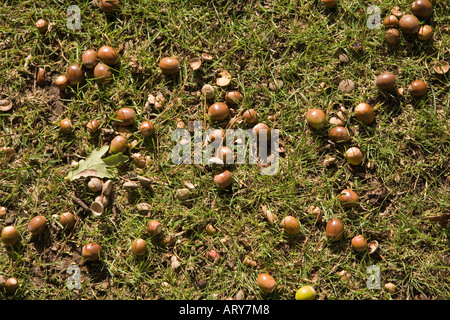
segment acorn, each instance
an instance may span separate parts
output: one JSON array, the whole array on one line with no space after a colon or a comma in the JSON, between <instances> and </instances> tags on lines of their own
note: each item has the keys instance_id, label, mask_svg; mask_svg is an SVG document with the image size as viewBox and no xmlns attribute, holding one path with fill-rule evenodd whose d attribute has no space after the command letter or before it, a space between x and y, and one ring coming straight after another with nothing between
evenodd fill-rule
<instances>
[{"instance_id":1,"label":"acorn","mask_svg":"<svg viewBox=\"0 0 450 320\"><path fill-rule=\"evenodd\" d=\"M336 0L321 0L322 3L325 7L330 8L334 8L336 5Z\"/></svg>"},{"instance_id":2,"label":"acorn","mask_svg":"<svg viewBox=\"0 0 450 320\"><path fill-rule=\"evenodd\" d=\"M359 200L357 193L349 189L343 189L339 196L339 200L341 203L343 207L348 208L356 206Z\"/></svg>"},{"instance_id":3,"label":"acorn","mask_svg":"<svg viewBox=\"0 0 450 320\"><path fill-rule=\"evenodd\" d=\"M99 0L98 7L105 13L110 14L116 12L118 9L119 11L119 0Z\"/></svg>"},{"instance_id":4,"label":"acorn","mask_svg":"<svg viewBox=\"0 0 450 320\"><path fill-rule=\"evenodd\" d=\"M394 15L388 15L383 21L384 26L388 28L393 28L397 27L399 22L397 17Z\"/></svg>"},{"instance_id":5,"label":"acorn","mask_svg":"<svg viewBox=\"0 0 450 320\"><path fill-rule=\"evenodd\" d=\"M309 285L305 285L298 289L295 295L295 300L314 300L316 295L316 293L313 287Z\"/></svg>"},{"instance_id":6,"label":"acorn","mask_svg":"<svg viewBox=\"0 0 450 320\"><path fill-rule=\"evenodd\" d=\"M139 130L141 134L145 137L146 137L150 136L154 134L155 130L153 123L149 121L145 121L141 123Z\"/></svg>"},{"instance_id":7,"label":"acorn","mask_svg":"<svg viewBox=\"0 0 450 320\"><path fill-rule=\"evenodd\" d=\"M61 75L54 80L54 83L59 90L63 91L67 89L69 84L67 76Z\"/></svg>"},{"instance_id":8,"label":"acorn","mask_svg":"<svg viewBox=\"0 0 450 320\"><path fill-rule=\"evenodd\" d=\"M100 84L106 84L112 81L112 74L111 70L109 66L103 63L98 63L95 67L93 72L96 82Z\"/></svg>"},{"instance_id":9,"label":"acorn","mask_svg":"<svg viewBox=\"0 0 450 320\"><path fill-rule=\"evenodd\" d=\"M244 112L242 116L245 120L247 124L253 124L257 122L257 114L255 110L254 109L250 109L245 111Z\"/></svg>"},{"instance_id":10,"label":"acorn","mask_svg":"<svg viewBox=\"0 0 450 320\"><path fill-rule=\"evenodd\" d=\"M69 134L73 131L73 127L72 123L70 119L64 118L66 119L62 119L60 123L60 128L61 132L65 134Z\"/></svg>"},{"instance_id":11,"label":"acorn","mask_svg":"<svg viewBox=\"0 0 450 320\"><path fill-rule=\"evenodd\" d=\"M267 125L264 123L259 123L255 125L252 130L253 135L256 136L257 140L262 142L263 143L268 141L270 136L271 136L271 130L268 125Z\"/></svg>"},{"instance_id":12,"label":"acorn","mask_svg":"<svg viewBox=\"0 0 450 320\"><path fill-rule=\"evenodd\" d=\"M82 256L85 260L90 261L97 261L100 259L102 252L102 248L99 244L95 243L88 243L83 246L82 251Z\"/></svg>"},{"instance_id":13,"label":"acorn","mask_svg":"<svg viewBox=\"0 0 450 320\"><path fill-rule=\"evenodd\" d=\"M426 82L419 80L415 80L409 85L408 90L413 97L420 97L425 96L428 88Z\"/></svg>"},{"instance_id":14,"label":"acorn","mask_svg":"<svg viewBox=\"0 0 450 320\"><path fill-rule=\"evenodd\" d=\"M225 96L225 100L228 104L232 105L236 105L242 101L243 100L243 96L239 91L233 90L235 91L230 91L226 92Z\"/></svg>"},{"instance_id":15,"label":"acorn","mask_svg":"<svg viewBox=\"0 0 450 320\"><path fill-rule=\"evenodd\" d=\"M85 50L82 56L82 64L85 68L89 69L93 69L98 63L98 55L96 50L92 49Z\"/></svg>"},{"instance_id":16,"label":"acorn","mask_svg":"<svg viewBox=\"0 0 450 320\"><path fill-rule=\"evenodd\" d=\"M344 227L343 223L340 219L336 218L333 218L327 222L326 227L326 235L329 239L333 241L337 241L341 239L343 237L344 231Z\"/></svg>"},{"instance_id":17,"label":"acorn","mask_svg":"<svg viewBox=\"0 0 450 320\"><path fill-rule=\"evenodd\" d=\"M210 119L214 121L220 121L224 120L228 117L229 113L229 110L228 105L222 102L216 102L209 107L208 112Z\"/></svg>"},{"instance_id":18,"label":"acorn","mask_svg":"<svg viewBox=\"0 0 450 320\"><path fill-rule=\"evenodd\" d=\"M341 126L336 126L332 128L331 128L328 135L331 140L335 142L345 142L349 140L350 139L348 131L345 127Z\"/></svg>"},{"instance_id":19,"label":"acorn","mask_svg":"<svg viewBox=\"0 0 450 320\"><path fill-rule=\"evenodd\" d=\"M7 208L3 206L1 206L0 209L0 218L4 218L5 217L7 212Z\"/></svg>"},{"instance_id":20,"label":"acorn","mask_svg":"<svg viewBox=\"0 0 450 320\"><path fill-rule=\"evenodd\" d=\"M216 154L217 152L217 157L223 161L223 163L228 164L229 164L233 163L234 155L233 151L228 147L226 146L222 146L218 148Z\"/></svg>"},{"instance_id":21,"label":"acorn","mask_svg":"<svg viewBox=\"0 0 450 320\"><path fill-rule=\"evenodd\" d=\"M392 90L395 88L396 84L396 78L394 74L390 72L384 72L377 77L376 81L376 85L379 90L388 91Z\"/></svg>"},{"instance_id":22,"label":"acorn","mask_svg":"<svg viewBox=\"0 0 450 320\"><path fill-rule=\"evenodd\" d=\"M263 292L268 293L272 293L276 288L277 284L274 278L270 275L266 273L262 273L258 275L257 279L257 283L259 287Z\"/></svg>"},{"instance_id":23,"label":"acorn","mask_svg":"<svg viewBox=\"0 0 450 320\"><path fill-rule=\"evenodd\" d=\"M291 216L287 216L282 220L281 224L285 232L291 235L295 235L299 233L300 231L300 224L298 220L295 217Z\"/></svg>"},{"instance_id":24,"label":"acorn","mask_svg":"<svg viewBox=\"0 0 450 320\"><path fill-rule=\"evenodd\" d=\"M65 229L69 230L73 228L75 224L75 219L74 215L70 212L64 212L60 217L60 222L64 229Z\"/></svg>"},{"instance_id":25,"label":"acorn","mask_svg":"<svg viewBox=\"0 0 450 320\"><path fill-rule=\"evenodd\" d=\"M36 78L36 84L41 87L45 85L45 78L46 72L44 68L40 67L38 70Z\"/></svg>"},{"instance_id":26,"label":"acorn","mask_svg":"<svg viewBox=\"0 0 450 320\"><path fill-rule=\"evenodd\" d=\"M110 46L103 46L98 50L97 55L99 60L100 59L103 63L108 65L110 66L114 66L119 62L120 58L118 53L115 49Z\"/></svg>"},{"instance_id":27,"label":"acorn","mask_svg":"<svg viewBox=\"0 0 450 320\"><path fill-rule=\"evenodd\" d=\"M425 18L429 17L432 13L433 9L433 6L429 0L415 0L412 4L411 8L414 15L420 18Z\"/></svg>"},{"instance_id":28,"label":"acorn","mask_svg":"<svg viewBox=\"0 0 450 320\"><path fill-rule=\"evenodd\" d=\"M306 116L307 121L310 126L315 129L320 129L324 127L326 123L326 118L325 113L321 110L316 108L312 108L307 111Z\"/></svg>"},{"instance_id":29,"label":"acorn","mask_svg":"<svg viewBox=\"0 0 450 320\"><path fill-rule=\"evenodd\" d=\"M180 64L178 60L172 57L165 57L160 60L159 65L160 68L162 73L166 75L173 75L177 73L180 69Z\"/></svg>"},{"instance_id":30,"label":"acorn","mask_svg":"<svg viewBox=\"0 0 450 320\"><path fill-rule=\"evenodd\" d=\"M353 237L351 241L352 248L356 251L359 252L363 252L367 250L368 248L368 244L366 239L361 235L356 235L358 236Z\"/></svg>"},{"instance_id":31,"label":"acorn","mask_svg":"<svg viewBox=\"0 0 450 320\"><path fill-rule=\"evenodd\" d=\"M211 142L215 141L216 139L222 141L224 139L225 135L224 131L221 129L215 129L211 131L208 137Z\"/></svg>"},{"instance_id":32,"label":"acorn","mask_svg":"<svg viewBox=\"0 0 450 320\"><path fill-rule=\"evenodd\" d=\"M132 246L132 251L135 255L140 256L145 254L146 252L146 244L145 240L141 239L137 239L133 241Z\"/></svg>"},{"instance_id":33,"label":"acorn","mask_svg":"<svg viewBox=\"0 0 450 320\"><path fill-rule=\"evenodd\" d=\"M384 39L385 43L391 46L395 46L399 44L400 42L400 32L395 28L390 28L385 32Z\"/></svg>"},{"instance_id":34,"label":"acorn","mask_svg":"<svg viewBox=\"0 0 450 320\"><path fill-rule=\"evenodd\" d=\"M96 177L92 177L89 181L88 184L88 188L93 192L98 192L102 191L103 187L103 183L100 179Z\"/></svg>"},{"instance_id":35,"label":"acorn","mask_svg":"<svg viewBox=\"0 0 450 320\"><path fill-rule=\"evenodd\" d=\"M363 157L362 153L359 148L355 147L352 147L348 149L345 154L348 162L353 165L358 165L362 163Z\"/></svg>"},{"instance_id":36,"label":"acorn","mask_svg":"<svg viewBox=\"0 0 450 320\"><path fill-rule=\"evenodd\" d=\"M45 33L48 29L49 25L48 22L44 19L40 19L35 22L36 27L40 33Z\"/></svg>"},{"instance_id":37,"label":"acorn","mask_svg":"<svg viewBox=\"0 0 450 320\"><path fill-rule=\"evenodd\" d=\"M31 219L28 224L28 231L32 233L33 236L36 236L42 233L44 230L47 224L47 221L45 217L41 215L38 215Z\"/></svg>"},{"instance_id":38,"label":"acorn","mask_svg":"<svg viewBox=\"0 0 450 320\"><path fill-rule=\"evenodd\" d=\"M232 184L232 175L230 171L226 170L214 176L214 183L218 189L224 189L228 187Z\"/></svg>"},{"instance_id":39,"label":"acorn","mask_svg":"<svg viewBox=\"0 0 450 320\"><path fill-rule=\"evenodd\" d=\"M82 82L84 77L83 74L83 73L79 65L80 64L74 63L70 65L67 70L66 75L69 85L76 85Z\"/></svg>"},{"instance_id":40,"label":"acorn","mask_svg":"<svg viewBox=\"0 0 450 320\"><path fill-rule=\"evenodd\" d=\"M126 108L121 108L116 111L115 117L116 123L120 126L131 126L135 121L136 117L136 113L133 108L124 107Z\"/></svg>"},{"instance_id":41,"label":"acorn","mask_svg":"<svg viewBox=\"0 0 450 320\"><path fill-rule=\"evenodd\" d=\"M418 32L418 35L417 35L420 40L425 41L429 40L432 36L433 34L433 30L431 26L427 25L421 25Z\"/></svg>"},{"instance_id":42,"label":"acorn","mask_svg":"<svg viewBox=\"0 0 450 320\"><path fill-rule=\"evenodd\" d=\"M400 18L399 23L399 25L402 30L405 34L414 34L418 32L420 26L419 21L416 16L409 14L407 14Z\"/></svg>"},{"instance_id":43,"label":"acorn","mask_svg":"<svg viewBox=\"0 0 450 320\"><path fill-rule=\"evenodd\" d=\"M359 103L355 108L355 115L358 120L364 124L367 125L371 124L374 121L375 117L374 110L371 106L370 104L366 103L362 102L364 103Z\"/></svg>"},{"instance_id":44,"label":"acorn","mask_svg":"<svg viewBox=\"0 0 450 320\"><path fill-rule=\"evenodd\" d=\"M147 225L147 231L152 235L157 235L161 233L162 229L161 223L159 221L155 220L150 220Z\"/></svg>"},{"instance_id":45,"label":"acorn","mask_svg":"<svg viewBox=\"0 0 450 320\"><path fill-rule=\"evenodd\" d=\"M88 132L90 133L94 133L98 132L100 126L100 122L96 119L93 119L89 121L86 126Z\"/></svg>"},{"instance_id":46,"label":"acorn","mask_svg":"<svg viewBox=\"0 0 450 320\"><path fill-rule=\"evenodd\" d=\"M20 236L18 230L13 226L7 226L3 228L1 234L1 239L5 245L13 246L20 240Z\"/></svg>"},{"instance_id":47,"label":"acorn","mask_svg":"<svg viewBox=\"0 0 450 320\"><path fill-rule=\"evenodd\" d=\"M110 146L110 153L114 154L117 153L125 153L128 149L128 144L127 140L124 136L120 135L118 135L111 141Z\"/></svg>"},{"instance_id":48,"label":"acorn","mask_svg":"<svg viewBox=\"0 0 450 320\"><path fill-rule=\"evenodd\" d=\"M11 277L6 280L5 285L6 290L11 293L16 291L18 287L18 282L16 278Z\"/></svg>"}]
</instances>

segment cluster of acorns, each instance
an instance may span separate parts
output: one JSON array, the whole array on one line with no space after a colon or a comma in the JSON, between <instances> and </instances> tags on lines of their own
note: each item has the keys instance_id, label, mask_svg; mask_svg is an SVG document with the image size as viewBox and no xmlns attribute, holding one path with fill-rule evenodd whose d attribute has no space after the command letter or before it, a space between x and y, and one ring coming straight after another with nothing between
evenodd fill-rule
<instances>
[{"instance_id":1,"label":"cluster of acorns","mask_svg":"<svg viewBox=\"0 0 450 320\"><path fill-rule=\"evenodd\" d=\"M395 9L391 11L392 14L386 17L383 21L384 26L389 29L387 29L384 36L384 40L388 45L395 46L400 43L401 36L400 32L397 28L399 27L404 34L408 36L412 36L416 35L419 40L426 41L430 39L433 34L433 30L431 26L426 24L421 25L419 19L426 19L433 13L433 4L428 0L415 0L412 4L411 8L412 14L407 14L403 15L399 10Z\"/></svg>"}]
</instances>

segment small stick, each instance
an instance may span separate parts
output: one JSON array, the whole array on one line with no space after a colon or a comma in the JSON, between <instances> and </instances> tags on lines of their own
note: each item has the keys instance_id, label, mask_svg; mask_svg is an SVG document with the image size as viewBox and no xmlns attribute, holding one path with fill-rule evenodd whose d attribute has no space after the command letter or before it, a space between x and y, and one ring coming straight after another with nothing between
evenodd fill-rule
<instances>
[{"instance_id":1,"label":"small stick","mask_svg":"<svg viewBox=\"0 0 450 320\"><path fill-rule=\"evenodd\" d=\"M57 39L57 40L59 44L61 49L61 53L62 57L66 60L66 62L70 63L70 61L65 57L63 49L63 46L60 40L61 39Z\"/></svg>"},{"instance_id":2,"label":"small stick","mask_svg":"<svg viewBox=\"0 0 450 320\"><path fill-rule=\"evenodd\" d=\"M88 211L90 211L90 208L80 199L73 194L72 195L72 200L75 202L85 210Z\"/></svg>"}]
</instances>

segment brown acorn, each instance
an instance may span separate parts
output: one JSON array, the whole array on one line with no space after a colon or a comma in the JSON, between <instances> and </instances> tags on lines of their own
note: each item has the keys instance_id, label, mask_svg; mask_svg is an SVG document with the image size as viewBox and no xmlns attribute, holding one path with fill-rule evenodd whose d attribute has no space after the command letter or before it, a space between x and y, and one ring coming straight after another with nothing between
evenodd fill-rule
<instances>
[{"instance_id":1,"label":"brown acorn","mask_svg":"<svg viewBox=\"0 0 450 320\"><path fill-rule=\"evenodd\" d=\"M115 119L117 120L116 123L120 126L131 126L135 121L136 117L136 113L133 108L124 107L126 108L121 108L116 111Z\"/></svg>"},{"instance_id":2,"label":"brown acorn","mask_svg":"<svg viewBox=\"0 0 450 320\"><path fill-rule=\"evenodd\" d=\"M98 63L95 67L93 72L96 82L100 84L105 84L111 82L112 78L112 74L111 70L109 66L103 63Z\"/></svg>"},{"instance_id":3,"label":"brown acorn","mask_svg":"<svg viewBox=\"0 0 450 320\"><path fill-rule=\"evenodd\" d=\"M76 85L82 82L84 77L83 73L79 65L80 64L74 63L70 65L67 70L66 75L69 85Z\"/></svg>"},{"instance_id":4,"label":"brown acorn","mask_svg":"<svg viewBox=\"0 0 450 320\"><path fill-rule=\"evenodd\" d=\"M366 239L361 235L356 235L358 236L353 237L351 241L352 248L356 251L359 252L363 252L367 250L368 248L368 244Z\"/></svg>"},{"instance_id":5,"label":"brown acorn","mask_svg":"<svg viewBox=\"0 0 450 320\"><path fill-rule=\"evenodd\" d=\"M384 72L377 77L376 81L376 85L379 90L388 91L392 90L395 88L396 84L396 78L394 74L390 72Z\"/></svg>"},{"instance_id":6,"label":"brown acorn","mask_svg":"<svg viewBox=\"0 0 450 320\"><path fill-rule=\"evenodd\" d=\"M98 130L100 126L100 122L96 119L93 119L89 121L86 126L89 133L96 133Z\"/></svg>"},{"instance_id":7,"label":"brown acorn","mask_svg":"<svg viewBox=\"0 0 450 320\"><path fill-rule=\"evenodd\" d=\"M145 121L143 122L142 122L139 129L141 134L145 137L146 137L150 136L154 134L155 130L153 123L149 121Z\"/></svg>"},{"instance_id":8,"label":"brown acorn","mask_svg":"<svg viewBox=\"0 0 450 320\"><path fill-rule=\"evenodd\" d=\"M432 36L433 34L433 30L431 26L427 25L422 25L419 29L418 34L419 35L417 35L420 40L425 41L429 40Z\"/></svg>"},{"instance_id":9,"label":"brown acorn","mask_svg":"<svg viewBox=\"0 0 450 320\"><path fill-rule=\"evenodd\" d=\"M243 100L243 96L239 91L233 90L235 91L230 91L226 92L225 97L225 101L231 105L235 105L239 103Z\"/></svg>"},{"instance_id":10,"label":"brown acorn","mask_svg":"<svg viewBox=\"0 0 450 320\"><path fill-rule=\"evenodd\" d=\"M40 67L38 70L36 78L36 84L41 87L45 85L45 78L46 72L44 68Z\"/></svg>"},{"instance_id":11,"label":"brown acorn","mask_svg":"<svg viewBox=\"0 0 450 320\"><path fill-rule=\"evenodd\" d=\"M66 212L60 215L60 222L64 229L65 229L69 230L73 228L75 224L75 219L74 215L70 212Z\"/></svg>"},{"instance_id":12,"label":"brown acorn","mask_svg":"<svg viewBox=\"0 0 450 320\"><path fill-rule=\"evenodd\" d=\"M336 5L336 0L321 0L322 3L325 7L330 8L334 8Z\"/></svg>"},{"instance_id":13,"label":"brown acorn","mask_svg":"<svg viewBox=\"0 0 450 320\"><path fill-rule=\"evenodd\" d=\"M359 200L357 193L349 189L343 189L339 196L339 201L341 202L342 206L348 208L356 206Z\"/></svg>"},{"instance_id":14,"label":"brown acorn","mask_svg":"<svg viewBox=\"0 0 450 320\"><path fill-rule=\"evenodd\" d=\"M73 126L71 120L67 118L63 119L62 119L60 123L60 128L61 132L65 134L69 134L72 133L73 129Z\"/></svg>"},{"instance_id":15,"label":"brown acorn","mask_svg":"<svg viewBox=\"0 0 450 320\"><path fill-rule=\"evenodd\" d=\"M135 255L140 256L145 254L146 252L146 244L145 240L141 239L137 239L133 241L132 246L132 251Z\"/></svg>"},{"instance_id":16,"label":"brown acorn","mask_svg":"<svg viewBox=\"0 0 450 320\"><path fill-rule=\"evenodd\" d=\"M67 89L69 84L68 82L68 78L66 76L62 75L60 75L54 80L54 84L56 85L59 90L63 91Z\"/></svg>"},{"instance_id":17,"label":"brown acorn","mask_svg":"<svg viewBox=\"0 0 450 320\"><path fill-rule=\"evenodd\" d=\"M47 21L43 19L38 19L40 20L36 21L36 27L40 33L45 33L48 29L49 25Z\"/></svg>"},{"instance_id":18,"label":"brown acorn","mask_svg":"<svg viewBox=\"0 0 450 320\"><path fill-rule=\"evenodd\" d=\"M228 187L232 184L232 175L230 171L226 170L221 173L214 176L214 183L218 189L224 189Z\"/></svg>"},{"instance_id":19,"label":"brown acorn","mask_svg":"<svg viewBox=\"0 0 450 320\"><path fill-rule=\"evenodd\" d=\"M331 128L329 132L329 137L332 141L337 142L345 142L349 140L350 139L348 131L345 127L341 126L336 126L332 128Z\"/></svg>"},{"instance_id":20,"label":"brown acorn","mask_svg":"<svg viewBox=\"0 0 450 320\"><path fill-rule=\"evenodd\" d=\"M32 233L33 236L36 236L42 233L44 230L46 226L47 222L46 218L44 216L38 215L31 219L28 224L28 231Z\"/></svg>"},{"instance_id":21,"label":"brown acorn","mask_svg":"<svg viewBox=\"0 0 450 320\"><path fill-rule=\"evenodd\" d=\"M245 120L247 124L253 124L257 122L257 114L255 110L254 109L250 109L245 111L244 112L242 116Z\"/></svg>"},{"instance_id":22,"label":"brown acorn","mask_svg":"<svg viewBox=\"0 0 450 320\"><path fill-rule=\"evenodd\" d=\"M162 231L162 227L160 222L156 220L150 220L147 225L147 231L152 235L157 235L161 233Z\"/></svg>"},{"instance_id":23,"label":"brown acorn","mask_svg":"<svg viewBox=\"0 0 450 320\"><path fill-rule=\"evenodd\" d=\"M85 68L89 69L93 69L98 63L98 55L96 50L92 49L85 50L82 56L82 64Z\"/></svg>"},{"instance_id":24,"label":"brown acorn","mask_svg":"<svg viewBox=\"0 0 450 320\"><path fill-rule=\"evenodd\" d=\"M291 235L295 235L299 233L300 231L300 224L298 220L295 217L291 216L287 216L282 220L281 224L285 232Z\"/></svg>"},{"instance_id":25,"label":"brown acorn","mask_svg":"<svg viewBox=\"0 0 450 320\"><path fill-rule=\"evenodd\" d=\"M112 66L116 65L119 62L120 58L118 53L115 49L110 46L103 46L98 50L97 54L98 58L99 59L105 64Z\"/></svg>"},{"instance_id":26,"label":"brown acorn","mask_svg":"<svg viewBox=\"0 0 450 320\"><path fill-rule=\"evenodd\" d=\"M85 260L90 261L97 261L100 259L102 252L102 248L99 244L95 243L88 243L83 246L82 251L82 256Z\"/></svg>"},{"instance_id":27,"label":"brown acorn","mask_svg":"<svg viewBox=\"0 0 450 320\"><path fill-rule=\"evenodd\" d=\"M125 153L128 149L128 144L127 140L124 136L120 135L118 135L111 141L110 146L110 153L114 154L117 153Z\"/></svg>"},{"instance_id":28,"label":"brown acorn","mask_svg":"<svg viewBox=\"0 0 450 320\"><path fill-rule=\"evenodd\" d=\"M402 16L399 21L399 25L402 30L405 34L414 34L418 32L420 26L419 21L416 16L409 14Z\"/></svg>"},{"instance_id":29,"label":"brown acorn","mask_svg":"<svg viewBox=\"0 0 450 320\"><path fill-rule=\"evenodd\" d=\"M3 228L1 234L1 239L5 245L13 246L20 240L20 236L18 230L13 226L7 226Z\"/></svg>"},{"instance_id":30,"label":"brown acorn","mask_svg":"<svg viewBox=\"0 0 450 320\"><path fill-rule=\"evenodd\" d=\"M433 7L432 3L428 0L415 0L412 4L411 8L414 15L420 18L425 18L429 17L432 13L433 9Z\"/></svg>"},{"instance_id":31,"label":"brown acorn","mask_svg":"<svg viewBox=\"0 0 450 320\"><path fill-rule=\"evenodd\" d=\"M10 278L8 278L5 283L5 287L8 292L12 292L11 293L16 291L18 287L18 282L16 278L12 277Z\"/></svg>"},{"instance_id":32,"label":"brown acorn","mask_svg":"<svg viewBox=\"0 0 450 320\"><path fill-rule=\"evenodd\" d=\"M383 21L384 26L388 28L393 28L397 27L399 22L397 17L394 15L388 15Z\"/></svg>"},{"instance_id":33,"label":"brown acorn","mask_svg":"<svg viewBox=\"0 0 450 320\"><path fill-rule=\"evenodd\" d=\"M359 103L355 108L355 114L356 118L364 124L368 125L372 123L373 122L375 118L374 109L367 103L362 102L364 103Z\"/></svg>"},{"instance_id":34,"label":"brown acorn","mask_svg":"<svg viewBox=\"0 0 450 320\"><path fill-rule=\"evenodd\" d=\"M395 46L399 44L400 42L400 32L395 28L390 28L385 32L384 39L385 43L386 43L391 46Z\"/></svg>"},{"instance_id":35,"label":"brown acorn","mask_svg":"<svg viewBox=\"0 0 450 320\"><path fill-rule=\"evenodd\" d=\"M225 103L221 102L216 102L209 107L208 112L209 115L211 120L216 121L220 121L224 120L228 117L229 113L229 109L227 105Z\"/></svg>"},{"instance_id":36,"label":"brown acorn","mask_svg":"<svg viewBox=\"0 0 450 320\"><path fill-rule=\"evenodd\" d=\"M416 80L412 82L408 88L408 90L413 97L421 97L425 95L426 95L428 87L426 83L426 82L420 80Z\"/></svg>"},{"instance_id":37,"label":"brown acorn","mask_svg":"<svg viewBox=\"0 0 450 320\"><path fill-rule=\"evenodd\" d=\"M277 284L274 278L270 275L266 273L262 273L258 275L257 279L257 283L259 287L263 292L268 293L272 293L276 288Z\"/></svg>"},{"instance_id":38,"label":"brown acorn","mask_svg":"<svg viewBox=\"0 0 450 320\"><path fill-rule=\"evenodd\" d=\"M172 57L165 57L163 58L162 58L159 64L159 66L161 70L162 73L168 75L173 75L177 73L180 69L180 64L178 60Z\"/></svg>"},{"instance_id":39,"label":"brown acorn","mask_svg":"<svg viewBox=\"0 0 450 320\"><path fill-rule=\"evenodd\" d=\"M336 218L333 218L327 222L326 227L326 235L329 239L333 241L337 241L341 239L343 237L344 231L344 227L343 223L340 219Z\"/></svg>"},{"instance_id":40,"label":"brown acorn","mask_svg":"<svg viewBox=\"0 0 450 320\"><path fill-rule=\"evenodd\" d=\"M105 13L110 14L116 12L118 9L119 11L119 0L99 0L98 3L99 8Z\"/></svg>"}]
</instances>

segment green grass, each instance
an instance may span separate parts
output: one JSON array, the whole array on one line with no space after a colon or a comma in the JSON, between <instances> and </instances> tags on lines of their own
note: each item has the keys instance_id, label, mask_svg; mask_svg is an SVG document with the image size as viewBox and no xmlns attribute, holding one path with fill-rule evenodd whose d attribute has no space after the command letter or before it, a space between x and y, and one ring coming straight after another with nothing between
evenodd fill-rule
<instances>
[{"instance_id":1,"label":"green grass","mask_svg":"<svg viewBox=\"0 0 450 320\"><path fill-rule=\"evenodd\" d=\"M449 275L448 229L422 218L447 212L450 204L449 159L450 153L448 76L439 77L430 69L434 60L449 60L449 7L445 1L437 1L431 18L424 20L434 28L433 40L425 43L405 37L397 48L387 48L383 41L384 28L368 29L365 1L339 1L337 9L325 10L319 1L122 1L119 13L107 17L89 1L77 1L82 17L82 30L69 30L66 25L66 5L56 1L3 1L0 7L0 98L12 98L14 109L0 113L0 146L15 148L16 156L8 163L0 153L0 205L9 208L6 217L0 219L0 226L15 225L21 234L21 243L11 249L0 245L0 275L18 278L20 288L13 294L0 289L1 299L227 299L242 291L245 299L293 300L296 290L306 283L314 286L319 300L348 299L446 299L450 297ZM228 166L234 177L231 190L216 190L212 178L218 170L189 164L177 170L170 157L174 143L170 140L179 118L186 122L203 119L203 100L198 93L204 84L214 84L214 74L223 68L233 75L231 86L244 94L244 101L234 109L234 114L251 107L258 111L259 120L278 130L285 151L280 159L280 172L275 176L262 176L257 166L250 164ZM137 111L137 122L130 130L137 145L130 151L150 157L146 168L138 168L129 160L115 180L115 213L110 206L101 218L95 218L71 200L73 192L88 205L95 197L84 179L69 181L64 179L73 162L85 158L102 143L102 134L90 135L84 125L93 118L101 120L103 128L112 128L115 109L129 106ZM109 45L120 49L121 62L114 70L114 80L108 85L98 85L92 78L61 93L51 83L71 63L80 61L83 50ZM307 125L303 114L314 106L334 116L342 106L350 111L346 124L353 138L346 144L333 144L328 141L327 128L314 132ZM154 119L163 111L146 108L147 97L161 92L173 106L157 119L155 136L144 139L137 132L141 121ZM263 215L263 204L281 219L290 214L300 219L301 233L296 236L286 236L279 224L269 225ZM406 95L380 93L373 84L377 75L385 71L393 71ZM177 242L164 248L144 231L149 219L160 219L165 233L176 236ZM364 101L376 107L376 122L368 127L357 122L353 114L354 106ZM329 242L325 235L325 222L332 217L340 217L346 226L346 236L338 242ZM359 233L380 243L374 254L355 254L350 245L351 238ZM169 55L179 58L182 68L175 77L165 77L159 73L158 60ZM100 262L81 262L81 247L92 240L102 245L104 253ZM26 229L29 219L40 213L50 221L44 234L33 240ZM353 188L360 197L360 204L349 211L342 208L337 198L343 188ZM154 180L150 188L141 187L130 195L120 186L137 174ZM279 284L273 294L264 294L255 283L260 272L270 273ZM407 94L408 84L418 78L430 85L426 98L414 99ZM71 210L79 220L72 234L63 233L57 216ZM70 263L81 267L81 289L69 290L66 285ZM355 168L346 163L344 151L357 145L364 154L363 164ZM412 1L376 1L383 19L395 5L408 12ZM368 267L374 265L381 267L381 289L367 289ZM207 51L214 59L190 74L189 59ZM186 180L196 185L191 200L182 202L175 198L176 190L183 187ZM131 242L138 237L147 240L147 254L138 258L131 253ZM34 73L40 65L46 68L49 82L42 88L34 86ZM66 137L58 131L59 120L70 117L76 130ZM53 23L50 31L41 36L33 25L41 17ZM349 95L337 90L342 79L353 79L357 88ZM205 259L206 250L218 250L223 258L215 264ZM315 225L316 215L307 212L312 205L323 211L323 218ZM143 201L152 205L149 214L139 212L135 206ZM362 43L364 52L358 55L351 47L356 40ZM397 286L397 293L390 294L383 286L390 281ZM211 222L219 232L211 237L204 230ZM321 163L330 156L338 158L336 164L326 167ZM337 63L342 52L351 59L345 65ZM243 263L247 256L258 262L255 268ZM269 84L281 80L284 86L272 91ZM182 263L175 269L170 266L173 255ZM221 100L226 89L218 88L215 101ZM207 123L209 127L225 128L226 124ZM340 279L339 272L348 272L350 279ZM232 128L249 128L239 121Z\"/></svg>"}]
</instances>

